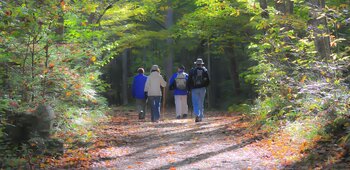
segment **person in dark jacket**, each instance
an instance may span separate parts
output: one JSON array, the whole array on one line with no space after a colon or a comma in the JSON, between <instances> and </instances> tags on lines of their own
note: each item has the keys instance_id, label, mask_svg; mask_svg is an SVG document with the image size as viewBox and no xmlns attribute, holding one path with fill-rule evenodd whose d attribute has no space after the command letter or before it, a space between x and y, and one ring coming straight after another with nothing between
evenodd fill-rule
<instances>
[{"instance_id":1,"label":"person in dark jacket","mask_svg":"<svg viewBox=\"0 0 350 170\"><path fill-rule=\"evenodd\" d=\"M173 74L170 80L170 90L174 90L175 107L176 113L176 118L179 119L181 118L181 114L183 119L187 117L188 111L187 97L188 91L187 85L188 75L185 71L185 67L182 65L181 64L178 68L177 72Z\"/></svg>"},{"instance_id":2,"label":"person in dark jacket","mask_svg":"<svg viewBox=\"0 0 350 170\"><path fill-rule=\"evenodd\" d=\"M197 66L196 67L191 69L189 73L189 76L187 85L190 91L191 91L192 97L193 111L196 116L195 121L196 122L201 122L204 116L204 101L206 93L206 88L209 84L210 80L209 79L209 75L207 70L204 66L204 62L201 58L197 58L196 62L193 63Z\"/></svg>"},{"instance_id":3,"label":"person in dark jacket","mask_svg":"<svg viewBox=\"0 0 350 170\"><path fill-rule=\"evenodd\" d=\"M147 97L144 92L144 90L145 84L147 80L147 76L144 75L144 69L142 68L138 68L137 73L138 71L138 75L135 76L133 80L132 89L132 95L136 100L136 107L137 111L139 114L139 118L140 120L145 119L146 107L146 101Z\"/></svg>"}]
</instances>

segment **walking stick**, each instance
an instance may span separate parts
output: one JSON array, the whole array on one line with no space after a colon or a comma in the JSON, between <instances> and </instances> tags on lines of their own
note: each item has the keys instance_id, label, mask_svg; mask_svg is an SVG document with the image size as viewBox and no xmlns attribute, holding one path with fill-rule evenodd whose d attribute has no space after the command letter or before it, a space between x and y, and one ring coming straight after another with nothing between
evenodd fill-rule
<instances>
[{"instance_id":1,"label":"walking stick","mask_svg":"<svg viewBox=\"0 0 350 170\"><path fill-rule=\"evenodd\" d=\"M166 87L167 86L163 87L163 98L162 109L163 115L165 115L165 111L166 97ZM167 78L165 74L164 76L164 80L167 81Z\"/></svg>"},{"instance_id":2,"label":"walking stick","mask_svg":"<svg viewBox=\"0 0 350 170\"><path fill-rule=\"evenodd\" d=\"M166 87L163 87L163 97L162 110L164 116L165 114L165 110L166 96Z\"/></svg>"}]
</instances>

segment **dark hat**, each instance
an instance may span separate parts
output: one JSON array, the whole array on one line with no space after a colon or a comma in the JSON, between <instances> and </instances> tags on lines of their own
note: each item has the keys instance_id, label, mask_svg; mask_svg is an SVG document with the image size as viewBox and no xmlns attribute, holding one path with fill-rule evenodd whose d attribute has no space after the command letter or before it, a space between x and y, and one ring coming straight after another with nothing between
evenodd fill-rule
<instances>
[{"instance_id":1,"label":"dark hat","mask_svg":"<svg viewBox=\"0 0 350 170\"><path fill-rule=\"evenodd\" d=\"M185 66L183 65L179 65L178 68L184 70L185 68Z\"/></svg>"},{"instance_id":2,"label":"dark hat","mask_svg":"<svg viewBox=\"0 0 350 170\"><path fill-rule=\"evenodd\" d=\"M194 63L194 64L199 65L199 64L203 65L204 63L202 59L203 58L197 58L197 59Z\"/></svg>"}]
</instances>

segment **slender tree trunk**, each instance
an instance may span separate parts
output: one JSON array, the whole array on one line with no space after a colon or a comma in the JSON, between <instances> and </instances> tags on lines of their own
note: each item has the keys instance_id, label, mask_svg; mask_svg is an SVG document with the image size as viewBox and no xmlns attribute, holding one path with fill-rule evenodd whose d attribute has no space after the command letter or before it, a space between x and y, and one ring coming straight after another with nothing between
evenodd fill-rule
<instances>
[{"instance_id":1,"label":"slender tree trunk","mask_svg":"<svg viewBox=\"0 0 350 170\"><path fill-rule=\"evenodd\" d=\"M238 65L233 47L229 47L225 49L227 56L229 56L230 68L230 76L232 80L234 83L234 91L236 95L239 95L241 92L240 80L239 78Z\"/></svg>"},{"instance_id":2,"label":"slender tree trunk","mask_svg":"<svg viewBox=\"0 0 350 170\"><path fill-rule=\"evenodd\" d=\"M241 93L241 89L239 75L237 62L235 57L231 57L233 58L230 58L231 68L231 72L232 78L234 82L235 90L236 95L239 95Z\"/></svg>"},{"instance_id":3,"label":"slender tree trunk","mask_svg":"<svg viewBox=\"0 0 350 170\"><path fill-rule=\"evenodd\" d=\"M30 37L29 36L28 41L26 44L26 49L25 56L23 60L22 70L22 74L25 78L27 75L26 66L27 60L31 52L31 47L30 49L31 43ZM28 84L26 83L23 84L22 93L22 101L23 101L27 102L28 100Z\"/></svg>"},{"instance_id":4,"label":"slender tree trunk","mask_svg":"<svg viewBox=\"0 0 350 170\"><path fill-rule=\"evenodd\" d=\"M113 105L121 105L122 103L121 97L122 95L120 92L122 87L121 83L122 84L122 75L123 73L122 69L121 58L119 58L115 57L111 62L110 64L110 68L109 72L111 85L111 90L108 95L110 98L110 104Z\"/></svg>"},{"instance_id":5,"label":"slender tree trunk","mask_svg":"<svg viewBox=\"0 0 350 170\"><path fill-rule=\"evenodd\" d=\"M128 84L128 66L127 68L128 59L129 49L125 49L122 55L122 71L123 69L122 74L122 97L123 105L127 105L128 103L128 86L127 88Z\"/></svg>"},{"instance_id":6,"label":"slender tree trunk","mask_svg":"<svg viewBox=\"0 0 350 170\"><path fill-rule=\"evenodd\" d=\"M329 59L331 54L330 47L330 42L329 33L327 25L327 21L325 16L321 17L320 17L325 7L325 0L309 0L310 10L311 20L308 22L312 29L314 37L314 42L316 49L316 50L322 59Z\"/></svg>"},{"instance_id":7,"label":"slender tree trunk","mask_svg":"<svg viewBox=\"0 0 350 170\"><path fill-rule=\"evenodd\" d=\"M294 1L290 0L286 0L285 4L286 8L285 6L286 12L286 14L293 14L294 12L293 13L294 7Z\"/></svg>"},{"instance_id":8,"label":"slender tree trunk","mask_svg":"<svg viewBox=\"0 0 350 170\"><path fill-rule=\"evenodd\" d=\"M88 24L93 24L96 19L96 13L92 13L90 14L89 15L89 16L87 20L88 20Z\"/></svg>"},{"instance_id":9,"label":"slender tree trunk","mask_svg":"<svg viewBox=\"0 0 350 170\"><path fill-rule=\"evenodd\" d=\"M170 36L166 41L168 48L168 55L166 59L166 65L165 63L166 69L166 75L169 75L169 77L172 73L174 53L173 42L173 40ZM168 0L168 7L166 19L166 27L168 30L173 26L174 22L173 14L174 14L173 10L171 6L171 0Z\"/></svg>"},{"instance_id":10,"label":"slender tree trunk","mask_svg":"<svg viewBox=\"0 0 350 170\"><path fill-rule=\"evenodd\" d=\"M48 65L49 59L49 44L47 43L44 48L45 50L45 68L44 77L42 85L43 86L42 93L42 97L45 99L47 87L46 88L47 82L46 84L47 80L47 75L49 67L49 63Z\"/></svg>"},{"instance_id":11,"label":"slender tree trunk","mask_svg":"<svg viewBox=\"0 0 350 170\"><path fill-rule=\"evenodd\" d=\"M33 38L32 42L31 46L32 44L31 55L31 76L33 83L34 81L35 75L34 70L35 72L35 45L37 38L36 34ZM33 85L30 87L31 93L31 101L34 101L35 93L35 91Z\"/></svg>"},{"instance_id":12,"label":"slender tree trunk","mask_svg":"<svg viewBox=\"0 0 350 170\"><path fill-rule=\"evenodd\" d=\"M283 0L275 0L275 9L279 11L283 14L287 13L286 12L285 1Z\"/></svg>"},{"instance_id":13,"label":"slender tree trunk","mask_svg":"<svg viewBox=\"0 0 350 170\"><path fill-rule=\"evenodd\" d=\"M279 11L284 15L289 14L293 14L294 4L295 3L291 0L275 0L275 8Z\"/></svg>"},{"instance_id":14,"label":"slender tree trunk","mask_svg":"<svg viewBox=\"0 0 350 170\"><path fill-rule=\"evenodd\" d=\"M30 51L30 47L31 41L30 43L30 38L28 38L28 42L26 44L26 49L25 56L23 60L22 70L22 74L25 75L26 73L26 69L25 71L26 64Z\"/></svg>"},{"instance_id":15,"label":"slender tree trunk","mask_svg":"<svg viewBox=\"0 0 350 170\"><path fill-rule=\"evenodd\" d=\"M4 91L2 91L0 89L0 93L1 92L3 92L5 95L7 91L8 95L10 95L10 90L9 75L9 70L8 66L9 67L6 63L2 63L1 65L1 69L0 70L1 72L4 67L4 71L5 73L2 78L3 78L3 82L4 82L2 90Z\"/></svg>"},{"instance_id":16,"label":"slender tree trunk","mask_svg":"<svg viewBox=\"0 0 350 170\"><path fill-rule=\"evenodd\" d=\"M263 18L268 18L269 16L267 9L268 4L267 6L267 0L259 0L259 3L262 10L263 8L263 13L262 11L261 15Z\"/></svg>"},{"instance_id":17,"label":"slender tree trunk","mask_svg":"<svg viewBox=\"0 0 350 170\"><path fill-rule=\"evenodd\" d=\"M170 76L172 75L173 69L174 48L173 45L174 45L173 40L170 36L169 38L167 38L166 42L168 49L168 55L165 60L164 62L165 70L165 76L166 74L168 85L170 81ZM171 0L168 0L168 6L166 18L165 25L166 23L166 29L168 29L168 30L173 26L174 22L174 12L172 6ZM170 94L167 87L165 91L166 95ZM168 100L169 102L170 97L166 96L165 96Z\"/></svg>"},{"instance_id":18,"label":"slender tree trunk","mask_svg":"<svg viewBox=\"0 0 350 170\"><path fill-rule=\"evenodd\" d=\"M210 38L208 38L207 43L207 50L208 56L207 54L207 59L208 65L207 63L208 69L209 79L211 79L211 63L210 48ZM210 89L212 89L210 85L207 89L207 93L208 101L207 99L208 103L208 107L210 108L212 107L211 102L211 94L212 90Z\"/></svg>"},{"instance_id":19,"label":"slender tree trunk","mask_svg":"<svg viewBox=\"0 0 350 170\"><path fill-rule=\"evenodd\" d=\"M61 16L59 16L58 23L55 30L56 33L58 38L57 41L59 43L63 43L64 39L64 19L63 15Z\"/></svg>"},{"instance_id":20,"label":"slender tree trunk","mask_svg":"<svg viewBox=\"0 0 350 170\"><path fill-rule=\"evenodd\" d=\"M49 57L50 57L49 53L50 41L48 40L45 45L44 47L45 53L45 70L44 77L42 85L43 86L42 91L42 96L44 100L46 98L47 84L48 86L47 81L47 77L49 66ZM51 29L51 22L48 27L48 29Z\"/></svg>"},{"instance_id":21,"label":"slender tree trunk","mask_svg":"<svg viewBox=\"0 0 350 170\"><path fill-rule=\"evenodd\" d=\"M286 16L292 14L293 14L293 12L294 2L290 0L275 0L275 7L279 12L280 10L280 15L282 15ZM294 28L288 23L286 23L282 25L285 29L284 28L284 32L286 32ZM285 35L284 40L287 44L290 40L291 39L287 36L286 37Z\"/></svg>"}]
</instances>

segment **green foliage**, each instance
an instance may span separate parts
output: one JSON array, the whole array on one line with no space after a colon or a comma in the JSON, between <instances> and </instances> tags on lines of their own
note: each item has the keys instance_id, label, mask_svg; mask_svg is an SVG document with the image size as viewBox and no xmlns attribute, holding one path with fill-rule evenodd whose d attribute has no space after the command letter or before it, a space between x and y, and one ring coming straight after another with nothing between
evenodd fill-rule
<instances>
[{"instance_id":1,"label":"green foliage","mask_svg":"<svg viewBox=\"0 0 350 170\"><path fill-rule=\"evenodd\" d=\"M252 110L252 114L256 117L256 125L266 125L273 127L277 124L284 123L290 120L289 128L298 127L307 120L314 121L314 124L307 124L311 126L300 130L294 129L290 131L290 134L299 133L304 137L311 139L316 135L323 133L324 129L327 124L325 120L335 121L334 127L339 127L339 123L335 123L338 118L342 118L349 116L348 105L350 94L348 89L349 85L344 77L348 77L348 71L349 53L344 46L350 45L342 40L349 37L347 32L344 28L349 26L346 24L342 24L345 18L349 18L349 13L341 7L327 8L321 15L327 17L328 25L323 25L317 29L329 29L330 43L332 53L331 58L321 58L316 50L315 43L315 38L311 26L307 24L310 7L303 2L295 2L294 15L282 15L278 13L273 9L269 9L269 18L262 18L259 13L250 20L255 22L256 28L264 31L263 35L254 35L258 43L251 43L249 49L252 60L259 64L250 68L248 72L241 74L246 81L256 86L256 90L259 95Z\"/></svg>"},{"instance_id":2,"label":"green foliage","mask_svg":"<svg viewBox=\"0 0 350 170\"><path fill-rule=\"evenodd\" d=\"M101 28L105 34L103 38L110 40L102 45L101 52L106 54L101 62L97 63L98 65L103 66L110 62L114 58L120 55L125 49L138 48L142 48L149 45L156 40L160 41L164 40L168 37L170 33L160 27L149 24L149 22L162 23L163 18L160 13L161 12L158 5L160 5L158 1L155 2L151 1L143 1L127 2L119 1L111 8L106 12L101 21Z\"/></svg>"},{"instance_id":3,"label":"green foliage","mask_svg":"<svg viewBox=\"0 0 350 170\"><path fill-rule=\"evenodd\" d=\"M251 110L251 106L247 104L241 104L237 105L235 104L233 105L228 108L228 111L232 112L245 113L249 113Z\"/></svg>"},{"instance_id":4,"label":"green foliage","mask_svg":"<svg viewBox=\"0 0 350 170\"><path fill-rule=\"evenodd\" d=\"M325 135L324 131L322 130L322 126L324 126L326 121L327 120L308 118L304 119L291 122L287 122L284 131L286 131L288 135L289 134L294 141L310 141L320 135Z\"/></svg>"},{"instance_id":5,"label":"green foliage","mask_svg":"<svg viewBox=\"0 0 350 170\"><path fill-rule=\"evenodd\" d=\"M96 24L88 24L87 19L90 15L78 13L82 11L73 8L73 2L67 1L45 1L40 2L33 1L29 2L25 1L19 4L15 1L1 4L1 8L5 11L0 13L1 22L0 27L1 32L0 36L1 46L0 60L1 68L0 70L1 78L0 86L5 87L0 90L0 101L1 113L5 110L16 112L32 112L41 103L52 105L58 118L57 121L62 123L55 129L58 131L66 130L73 131L77 129L68 128L77 118L91 119L87 122L93 122L104 116L102 114L107 108L105 99L100 97L100 93L105 91L108 86L99 79L100 73L96 64L101 58L101 51L97 50L100 44L99 40L102 36L104 32L99 31ZM85 12L92 11L96 11L93 2ZM6 115L1 114L0 121L5 121ZM80 3L74 3L74 5L89 3L85 1Z\"/></svg>"},{"instance_id":6,"label":"green foliage","mask_svg":"<svg viewBox=\"0 0 350 170\"><path fill-rule=\"evenodd\" d=\"M109 87L100 78L99 66L95 63L102 61L102 53L99 49L103 42L99 41L104 37L104 32L98 29L98 25L89 20L89 16L100 12L92 1L75 2L71 1L54 1L44 0L39 3L35 1L15 1L1 2L0 23L0 80L0 119L1 123L0 132L0 141L4 138L3 125L7 124L6 119L8 112L33 112L39 104L44 103L52 106L57 117L53 134L71 133L78 134L85 140L90 140L92 136L87 129L106 116L103 114L108 109L106 99L99 95ZM7 157L1 156L2 163L0 168L7 167L21 169L29 162L35 162L32 151L24 145L19 149L1 141L1 150Z\"/></svg>"}]
</instances>

